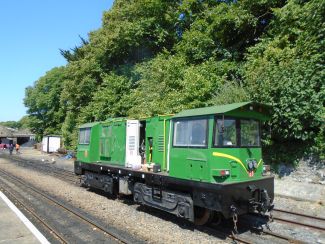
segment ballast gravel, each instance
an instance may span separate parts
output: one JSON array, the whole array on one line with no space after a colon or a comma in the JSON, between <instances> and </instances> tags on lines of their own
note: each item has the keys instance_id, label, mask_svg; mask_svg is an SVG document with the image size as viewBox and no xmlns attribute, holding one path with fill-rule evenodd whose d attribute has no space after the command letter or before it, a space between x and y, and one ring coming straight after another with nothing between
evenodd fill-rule
<instances>
[{"instance_id":1,"label":"ballast gravel","mask_svg":"<svg viewBox=\"0 0 325 244\"><path fill-rule=\"evenodd\" d=\"M20 167L6 159L0 159L0 168L31 183L38 188L66 201L75 206L89 213L93 216L99 218L109 226L113 226L119 229L125 230L136 237L149 243L224 243L225 241L196 229L189 223L185 221L179 220L174 216L163 217L169 214L153 209L147 209L136 204L132 203L132 201L126 198L118 199L112 199L97 192L93 192L75 185L69 184L51 176L43 174L39 172Z\"/></svg>"},{"instance_id":2,"label":"ballast gravel","mask_svg":"<svg viewBox=\"0 0 325 244\"><path fill-rule=\"evenodd\" d=\"M118 199L112 199L106 196L100 191L95 192L82 188L77 185L73 185L51 176L45 175L39 172L20 167L8 160L0 158L0 168L5 170L29 182L39 188L51 194L60 198L100 219L108 225L126 231L137 238L150 243L221 243L228 242L210 233L205 233L204 228L194 228L192 224L167 213L151 208L147 208L133 203L132 200L125 197ZM316 216L324 217L324 210L325 206L321 203L306 201L298 201L290 198L275 196L275 207ZM324 243L325 236L317 234L313 230L294 226L290 226L275 222L270 224L272 231L286 235L311 243ZM306 183L306 189L309 189L310 183ZM265 240L260 243L273 243ZM286 184L286 188L291 185Z\"/></svg>"},{"instance_id":3,"label":"ballast gravel","mask_svg":"<svg viewBox=\"0 0 325 244\"><path fill-rule=\"evenodd\" d=\"M315 202L302 201L298 201L288 198L276 196L275 199L275 208L282 209L290 211L318 217L325 218L325 207L323 204Z\"/></svg>"}]
</instances>

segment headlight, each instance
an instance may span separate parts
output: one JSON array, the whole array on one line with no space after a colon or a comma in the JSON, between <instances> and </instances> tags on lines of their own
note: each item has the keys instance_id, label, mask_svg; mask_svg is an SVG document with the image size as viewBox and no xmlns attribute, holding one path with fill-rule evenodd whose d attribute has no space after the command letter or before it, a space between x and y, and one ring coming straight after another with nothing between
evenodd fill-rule
<instances>
[{"instance_id":1,"label":"headlight","mask_svg":"<svg viewBox=\"0 0 325 244\"><path fill-rule=\"evenodd\" d=\"M248 169L251 170L253 169L253 163L254 162L250 161L248 163Z\"/></svg>"},{"instance_id":2,"label":"headlight","mask_svg":"<svg viewBox=\"0 0 325 244\"><path fill-rule=\"evenodd\" d=\"M253 170L255 168L256 170L258 163L257 165L257 161L254 159L248 159L247 162L247 166L249 170Z\"/></svg>"}]
</instances>

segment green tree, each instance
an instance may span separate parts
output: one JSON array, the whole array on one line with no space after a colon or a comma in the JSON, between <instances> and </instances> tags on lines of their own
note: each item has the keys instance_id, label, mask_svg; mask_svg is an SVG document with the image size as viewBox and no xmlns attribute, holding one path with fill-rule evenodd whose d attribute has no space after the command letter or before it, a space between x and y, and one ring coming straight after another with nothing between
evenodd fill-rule
<instances>
[{"instance_id":1,"label":"green tree","mask_svg":"<svg viewBox=\"0 0 325 244\"><path fill-rule=\"evenodd\" d=\"M324 154L324 102L325 98L324 75L324 1L276 0L237 1L193 0L174 1L150 0L116 0L112 8L103 14L102 27L89 33L89 40L82 39L81 45L70 50L61 50L61 54L67 59L68 63L65 67L52 70L26 90L25 104L28 108L28 123L38 134L58 132L62 131L65 146L75 148L77 137L77 125L94 120L104 120L108 117L123 116L140 117L166 113L175 113L183 109L250 100L258 101L272 105L271 138L265 138L267 152L271 161L275 162L284 161L289 162L302 156L308 147L320 156Z\"/></svg>"},{"instance_id":2,"label":"green tree","mask_svg":"<svg viewBox=\"0 0 325 244\"><path fill-rule=\"evenodd\" d=\"M41 136L44 134L60 134L60 130L64 117L64 113L60 107L60 95L62 91L63 87L63 82L65 75L65 67L60 67L58 68L54 68L45 75L35 82L34 87L27 87L26 89L24 101L25 106L28 108L27 112L30 118L28 121L31 130L39 136Z\"/></svg>"},{"instance_id":3,"label":"green tree","mask_svg":"<svg viewBox=\"0 0 325 244\"><path fill-rule=\"evenodd\" d=\"M2 121L4 122L0 122L0 125L7 127L14 128L18 129L21 128L22 125L21 125L19 121Z\"/></svg>"},{"instance_id":4,"label":"green tree","mask_svg":"<svg viewBox=\"0 0 325 244\"><path fill-rule=\"evenodd\" d=\"M244 89L240 87L239 72L238 67L234 62L220 61L218 62L213 59L197 65L187 63L185 56L170 56L169 53L160 55L148 62L143 63L139 65L136 70L140 78L135 89L133 89L129 100L133 101L132 107L129 111L129 115L134 116L147 116L166 113L174 113L184 109L220 104L220 102L215 97L227 93L229 97L228 101L236 102L247 97L245 92L239 98L237 93L244 92ZM234 92L233 96L229 95L230 91ZM234 91L240 90L239 92Z\"/></svg>"},{"instance_id":5,"label":"green tree","mask_svg":"<svg viewBox=\"0 0 325 244\"><path fill-rule=\"evenodd\" d=\"M296 150L290 151L299 157L304 152L314 143L314 139L320 131L321 126L324 122L323 110L325 105L324 47L325 25L324 17L325 7L324 1L318 0L306 2L291 0L284 7L276 10L272 27L262 41L249 50L245 71L247 90L256 92L250 93L253 100L268 103L275 107L270 124L272 131L272 137L275 142L275 147L283 147L296 144ZM273 161L290 161L293 157L281 158L284 154L289 155L290 150L280 149L286 153L273 157Z\"/></svg>"},{"instance_id":6,"label":"green tree","mask_svg":"<svg viewBox=\"0 0 325 244\"><path fill-rule=\"evenodd\" d=\"M171 49L176 40L176 33L174 29L174 25L177 18L175 9L178 5L177 1L167 0L168 1L154 0L117 0L114 4L111 10L104 13L103 20L103 26L98 30L90 33L90 40L89 51L98 59L104 70L111 70L126 63L135 63L152 57L165 48Z\"/></svg>"},{"instance_id":7,"label":"green tree","mask_svg":"<svg viewBox=\"0 0 325 244\"><path fill-rule=\"evenodd\" d=\"M111 73L103 77L103 82L96 92L91 102L86 106L82 109L79 120L80 123L95 121L105 120L109 117L118 117L125 116L129 106L126 100L126 96L130 91L131 83L129 78Z\"/></svg>"}]
</instances>

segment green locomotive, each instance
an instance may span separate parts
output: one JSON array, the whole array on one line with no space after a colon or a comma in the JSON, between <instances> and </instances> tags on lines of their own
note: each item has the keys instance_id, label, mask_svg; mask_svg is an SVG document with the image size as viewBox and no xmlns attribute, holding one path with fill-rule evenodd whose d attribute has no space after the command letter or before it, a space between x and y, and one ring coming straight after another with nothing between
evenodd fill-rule
<instances>
[{"instance_id":1,"label":"green locomotive","mask_svg":"<svg viewBox=\"0 0 325 244\"><path fill-rule=\"evenodd\" d=\"M199 224L204 224L211 220L215 215L226 218L250 212L257 212L264 213L271 210L273 206L274 190L274 178L266 175L261 154L261 146L260 142L261 128L260 123L268 119L268 108L264 105L251 102L240 103L186 110L174 115L166 115L136 120L124 118L114 118L101 122L88 123L79 127L79 140L77 156L75 163L75 173L81 176L81 182L83 186L101 189L112 194L132 195L135 202L163 210Z\"/></svg>"}]
</instances>

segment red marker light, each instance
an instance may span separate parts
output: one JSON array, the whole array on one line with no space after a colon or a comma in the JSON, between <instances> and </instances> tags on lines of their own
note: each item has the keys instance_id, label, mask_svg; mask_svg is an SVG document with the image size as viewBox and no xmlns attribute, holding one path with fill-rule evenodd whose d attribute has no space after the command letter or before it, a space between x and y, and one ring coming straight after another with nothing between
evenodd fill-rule
<instances>
[{"instance_id":1,"label":"red marker light","mask_svg":"<svg viewBox=\"0 0 325 244\"><path fill-rule=\"evenodd\" d=\"M230 174L229 170L221 170L220 173L221 176L226 176Z\"/></svg>"}]
</instances>

